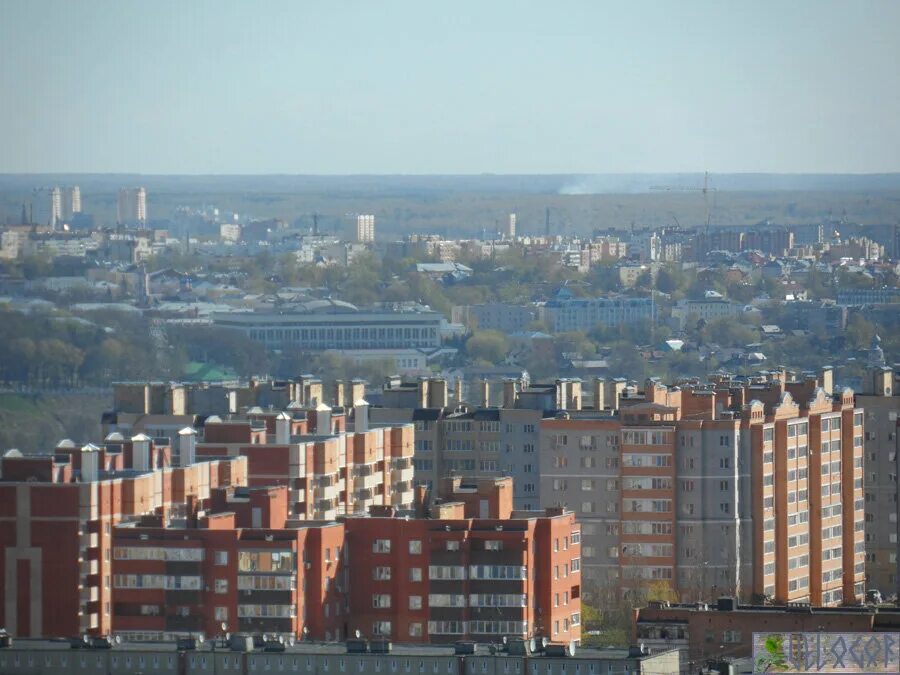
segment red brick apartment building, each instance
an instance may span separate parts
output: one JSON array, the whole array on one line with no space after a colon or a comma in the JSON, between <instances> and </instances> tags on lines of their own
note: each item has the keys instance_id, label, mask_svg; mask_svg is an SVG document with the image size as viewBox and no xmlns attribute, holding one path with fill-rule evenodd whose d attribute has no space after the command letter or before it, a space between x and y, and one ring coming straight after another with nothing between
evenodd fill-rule
<instances>
[{"instance_id":1,"label":"red brick apartment building","mask_svg":"<svg viewBox=\"0 0 900 675\"><path fill-rule=\"evenodd\" d=\"M343 639L357 632L407 642L450 642L465 638L498 640L503 636L545 635L558 641L580 640L580 602L579 531L571 512L516 513L511 510L511 480L490 478L468 486L455 479L442 486L443 499L429 503L423 490L415 517L397 515L392 506L372 507L372 515L347 517L340 522L312 522L287 519L286 487L215 490L208 513L180 528L164 528L148 519L116 528L113 547L114 631L128 640L162 639L189 632L217 635L228 630L300 636L326 641Z\"/></svg>"},{"instance_id":2,"label":"red brick apartment building","mask_svg":"<svg viewBox=\"0 0 900 675\"><path fill-rule=\"evenodd\" d=\"M14 635L25 637L106 634L113 629L112 534L118 523L153 512L168 523L183 517L186 505L208 500L211 491L223 486L246 484L246 462L245 458L212 459L183 466L171 465L171 447L141 434L127 441L113 433L101 448L90 444L79 449L70 441L62 441L53 454L26 456L11 450L0 459L0 573L4 598L0 608L0 624Z\"/></svg>"},{"instance_id":3,"label":"red brick apartment building","mask_svg":"<svg viewBox=\"0 0 900 675\"><path fill-rule=\"evenodd\" d=\"M650 380L642 393L633 388L623 390L615 412L573 409L541 421L541 502L573 505L582 524L585 582L590 589L641 589L655 583L668 584L685 602L723 595L825 605L859 602L864 594L865 562L863 472L863 416L850 389L834 392L829 368L821 374L792 380L783 370L758 378L736 380L723 376L708 383L688 383L672 388Z\"/></svg>"},{"instance_id":4,"label":"red brick apartment building","mask_svg":"<svg viewBox=\"0 0 900 675\"><path fill-rule=\"evenodd\" d=\"M291 515L306 520L332 519L346 514L366 513L371 506L389 506L409 510L413 503L413 443L414 429L412 424L369 424L369 405L360 397L350 409L312 401L307 407L293 401L282 411L253 407L240 414L196 418L198 434L189 451L199 457L246 456L248 461L248 481L251 486L285 485L289 491ZM184 416L156 414L140 416L115 413L107 416L105 428L128 433L145 429L158 434L171 436L184 420ZM181 442L174 449L180 452Z\"/></svg>"}]
</instances>

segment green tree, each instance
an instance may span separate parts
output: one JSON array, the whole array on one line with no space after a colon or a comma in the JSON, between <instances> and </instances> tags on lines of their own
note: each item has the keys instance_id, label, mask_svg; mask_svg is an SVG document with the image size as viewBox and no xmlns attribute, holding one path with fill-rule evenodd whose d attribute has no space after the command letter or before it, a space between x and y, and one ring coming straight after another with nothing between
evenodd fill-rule
<instances>
[{"instance_id":1,"label":"green tree","mask_svg":"<svg viewBox=\"0 0 900 675\"><path fill-rule=\"evenodd\" d=\"M503 361L509 350L509 344L508 340L504 334L498 331L486 330L488 331L479 331L472 334L465 343L465 350L469 357L473 359L485 361L492 364L497 364Z\"/></svg>"}]
</instances>

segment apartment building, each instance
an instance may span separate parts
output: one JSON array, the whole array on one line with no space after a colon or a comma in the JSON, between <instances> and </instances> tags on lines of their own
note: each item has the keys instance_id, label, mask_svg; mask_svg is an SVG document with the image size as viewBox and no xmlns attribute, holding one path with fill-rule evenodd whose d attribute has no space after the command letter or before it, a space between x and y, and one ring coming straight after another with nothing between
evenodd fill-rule
<instances>
[{"instance_id":1,"label":"apartment building","mask_svg":"<svg viewBox=\"0 0 900 675\"><path fill-rule=\"evenodd\" d=\"M559 298L550 300L539 307L539 318L550 326L552 332L590 331L598 324L612 326L632 323L645 319L653 319L655 315L655 308L650 298L639 298L619 296L595 298Z\"/></svg>"},{"instance_id":2,"label":"apartment building","mask_svg":"<svg viewBox=\"0 0 900 675\"><path fill-rule=\"evenodd\" d=\"M510 378L504 381L502 396L493 407L489 381L482 381L469 395L477 400L469 404L464 400L461 381L456 382L452 398L455 403L451 408L447 382L440 378L422 378L413 383L387 382L381 394L381 405L371 408L372 419L387 423L411 422L415 427L414 465L416 485L436 486L442 478L452 475L483 477L511 476L514 480L514 507L520 510L541 509L538 448L539 423L549 409L556 408L556 384L523 387L521 380Z\"/></svg>"},{"instance_id":3,"label":"apartment building","mask_svg":"<svg viewBox=\"0 0 900 675\"><path fill-rule=\"evenodd\" d=\"M512 509L512 486L510 478L464 481L458 477L444 480L436 493L442 497L427 505L427 518L406 519L392 515L348 518L344 521L354 566L371 571L371 576L351 583L352 630L402 641L442 643L468 639L484 642L498 642L503 637L544 636L555 642L579 642L581 633L580 530L572 512L561 508L521 513Z\"/></svg>"},{"instance_id":4,"label":"apartment building","mask_svg":"<svg viewBox=\"0 0 900 675\"><path fill-rule=\"evenodd\" d=\"M854 407L852 390L832 391L830 368L819 375L792 380L784 370L751 380L732 380L724 375L707 384L691 383L671 388L649 380L643 393L630 386L619 393L614 414L572 407L540 422L541 502L570 504L583 524L585 584L589 592L618 587L637 592L657 582L667 585L687 601L723 594L830 605L862 599L864 589L862 411Z\"/></svg>"},{"instance_id":5,"label":"apartment building","mask_svg":"<svg viewBox=\"0 0 900 675\"><path fill-rule=\"evenodd\" d=\"M173 640L184 635L218 636L233 632L289 636L308 636L327 641L341 639L349 610L346 599L347 557L339 555L345 542L343 525L333 522L288 525L288 499L286 487L219 489L212 492L203 516L194 513L179 526L163 525L158 518L144 518L114 528L112 552L113 606L113 632L125 641Z\"/></svg>"},{"instance_id":6,"label":"apartment building","mask_svg":"<svg viewBox=\"0 0 900 675\"><path fill-rule=\"evenodd\" d=\"M145 188L141 187L135 188L121 188L118 194L117 205L117 223L123 225L142 225L146 223L147 219L147 193Z\"/></svg>"},{"instance_id":7,"label":"apartment building","mask_svg":"<svg viewBox=\"0 0 900 675\"><path fill-rule=\"evenodd\" d=\"M865 411L864 453L866 572L867 588L880 590L885 597L900 591L900 576L898 572L898 560L900 525L898 521L898 486L900 439L900 367L877 366L869 370L860 392L856 394L856 405Z\"/></svg>"},{"instance_id":8,"label":"apartment building","mask_svg":"<svg viewBox=\"0 0 900 675\"><path fill-rule=\"evenodd\" d=\"M537 311L534 306L510 304L508 303L484 303L486 304L454 306L452 312L452 322L457 323L476 326L480 330L495 330L510 333L524 332L534 322L537 316Z\"/></svg>"},{"instance_id":9,"label":"apartment building","mask_svg":"<svg viewBox=\"0 0 900 675\"><path fill-rule=\"evenodd\" d=\"M0 458L0 576L3 580L3 602L0 606L0 623L13 635L23 637L90 635L110 634L113 619L112 530L122 521L153 514L168 523L184 518L185 505L208 499L211 490L220 486L245 485L247 463L245 458L194 460L184 451L178 464L172 462L172 447L168 442L141 434L128 439L112 433L101 446L87 445L78 448L70 441L63 441L50 453L24 456L13 449Z\"/></svg>"},{"instance_id":10,"label":"apartment building","mask_svg":"<svg viewBox=\"0 0 900 675\"><path fill-rule=\"evenodd\" d=\"M127 641L171 639L188 632L212 636L234 631L336 641L356 634L405 642L454 642L463 638L497 641L503 636L524 638L539 635L564 643L580 640L580 586L578 530L573 514L560 509L522 515L512 510L510 479L467 482L447 480L432 499L422 490L414 511L401 512L391 507L371 507L371 512L336 521L303 522L290 517L286 487L220 489L213 491L204 511L186 518L181 527L162 527L159 519L146 518L114 528L112 564L115 597L113 631Z\"/></svg>"}]
</instances>

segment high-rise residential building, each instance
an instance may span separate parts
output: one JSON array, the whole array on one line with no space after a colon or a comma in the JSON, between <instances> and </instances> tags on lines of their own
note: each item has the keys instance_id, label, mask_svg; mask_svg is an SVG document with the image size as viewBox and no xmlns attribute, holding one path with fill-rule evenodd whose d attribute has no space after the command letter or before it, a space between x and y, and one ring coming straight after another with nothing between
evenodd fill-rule
<instances>
[{"instance_id":1,"label":"high-rise residential building","mask_svg":"<svg viewBox=\"0 0 900 675\"><path fill-rule=\"evenodd\" d=\"M356 241L359 243L369 243L374 242L375 236L375 216L370 214L361 214L357 215L356 230Z\"/></svg>"},{"instance_id":2,"label":"high-rise residential building","mask_svg":"<svg viewBox=\"0 0 900 675\"><path fill-rule=\"evenodd\" d=\"M359 396L350 406L343 399L335 406L324 403L320 382L307 378L303 383L304 393L281 410L252 407L239 414L194 416L188 408L190 395L160 386L149 392L145 385L118 385L117 390L117 410L104 415L104 432L135 433L139 431L167 436L178 435L178 428L202 418L197 427L199 435L191 451L198 457L225 457L246 456L248 460L248 485L256 487L285 485L289 491L291 517L305 520L331 519L350 514L367 512L371 506L388 506L409 510L413 501L413 426L409 424L390 424L370 423L368 405L355 386L349 390ZM122 409L136 409L128 403L138 403L137 411L149 409L144 403L146 395L170 396L172 413L127 413Z\"/></svg>"},{"instance_id":3,"label":"high-rise residential building","mask_svg":"<svg viewBox=\"0 0 900 675\"><path fill-rule=\"evenodd\" d=\"M883 354L879 364L877 354L881 349L875 341L870 358L872 366L867 372L860 391L856 396L856 405L865 411L864 451L865 481L865 529L867 588L880 590L885 597L900 591L900 575L898 571L900 524L898 516L898 476L900 469L900 368L896 364L893 368L883 365Z\"/></svg>"},{"instance_id":4,"label":"high-rise residential building","mask_svg":"<svg viewBox=\"0 0 900 675\"><path fill-rule=\"evenodd\" d=\"M503 382L502 397L492 398L490 382L482 381L464 399L461 381L457 381L451 398L444 378L421 378L413 383L388 382L381 393L378 404L371 409L372 419L387 423L412 423L415 428L414 466L416 485L435 486L446 476L494 477L507 476L514 478L513 504L516 509L533 510L541 508L538 448L539 422L556 404L556 385L539 385L523 388L521 381L510 379Z\"/></svg>"},{"instance_id":5,"label":"high-rise residential building","mask_svg":"<svg viewBox=\"0 0 900 675\"><path fill-rule=\"evenodd\" d=\"M117 206L117 223L131 225L138 224L145 224L147 220L147 194L145 188L141 187L135 188L122 188L119 192Z\"/></svg>"},{"instance_id":6,"label":"high-rise residential building","mask_svg":"<svg viewBox=\"0 0 900 675\"><path fill-rule=\"evenodd\" d=\"M33 191L29 215L31 224L50 227L56 229L62 220L62 190L58 187L51 188L38 188Z\"/></svg>"},{"instance_id":7,"label":"high-rise residential building","mask_svg":"<svg viewBox=\"0 0 900 675\"><path fill-rule=\"evenodd\" d=\"M649 380L643 393L629 387L620 394L616 414L572 409L541 421L541 503L564 503L574 507L583 525L586 592L615 588L636 591L661 581L686 600L700 600L721 594L786 602L805 601L819 606L859 601L864 595L863 484L863 411L854 407L852 390L832 391L830 368L821 375L793 381L783 371L747 381L721 377L706 385L688 383L671 389Z\"/></svg>"},{"instance_id":8,"label":"high-rise residential building","mask_svg":"<svg viewBox=\"0 0 900 675\"><path fill-rule=\"evenodd\" d=\"M102 446L87 445L80 448L70 441L62 441L50 454L24 455L11 449L0 460L0 510L5 525L0 530L0 571L4 600L0 605L0 624L17 637L108 635L112 631L115 600L113 596L112 545L114 529L120 522L152 516L165 523L184 518L186 505L208 500L211 486L246 485L247 460L242 457L192 461L183 448L180 462L172 462L172 444L140 434L128 439L117 433L107 437ZM158 567L156 572L167 585L181 573Z\"/></svg>"},{"instance_id":9,"label":"high-rise residential building","mask_svg":"<svg viewBox=\"0 0 900 675\"><path fill-rule=\"evenodd\" d=\"M509 213L504 234L506 239L515 239L517 232L517 213Z\"/></svg>"},{"instance_id":10,"label":"high-rise residential building","mask_svg":"<svg viewBox=\"0 0 900 675\"><path fill-rule=\"evenodd\" d=\"M82 208L80 188L76 186L62 188L62 207L61 205L62 219L69 224L75 215L82 213Z\"/></svg>"}]
</instances>

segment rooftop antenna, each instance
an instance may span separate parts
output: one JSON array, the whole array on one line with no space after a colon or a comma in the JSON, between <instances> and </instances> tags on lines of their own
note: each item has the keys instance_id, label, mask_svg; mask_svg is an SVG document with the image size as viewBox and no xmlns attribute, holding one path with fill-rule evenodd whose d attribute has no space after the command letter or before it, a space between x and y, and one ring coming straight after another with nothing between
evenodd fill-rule
<instances>
[{"instance_id":1,"label":"rooftop antenna","mask_svg":"<svg viewBox=\"0 0 900 675\"><path fill-rule=\"evenodd\" d=\"M317 236L319 234L318 225L318 214L319 213L315 212L312 214L313 222L313 236Z\"/></svg>"}]
</instances>

